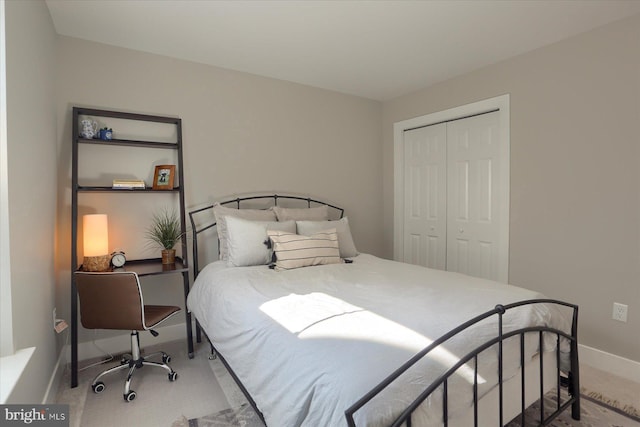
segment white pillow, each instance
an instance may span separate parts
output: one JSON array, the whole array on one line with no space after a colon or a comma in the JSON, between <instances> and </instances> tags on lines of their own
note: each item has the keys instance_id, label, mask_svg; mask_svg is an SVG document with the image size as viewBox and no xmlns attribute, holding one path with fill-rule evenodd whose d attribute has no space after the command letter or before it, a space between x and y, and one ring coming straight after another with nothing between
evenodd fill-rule
<instances>
[{"instance_id":1,"label":"white pillow","mask_svg":"<svg viewBox=\"0 0 640 427\"><path fill-rule=\"evenodd\" d=\"M219 242L219 258L225 261L228 257L228 236L226 224L226 217L232 216L233 217L259 221L276 221L277 219L275 213L270 209L261 210L259 209L240 209L230 208L217 204L216 203L213 207L214 214L216 219Z\"/></svg>"},{"instance_id":2,"label":"white pillow","mask_svg":"<svg viewBox=\"0 0 640 427\"><path fill-rule=\"evenodd\" d=\"M329 219L328 205L323 205L318 207L306 208L285 208L277 206L272 207L277 217L278 221L296 220L322 221Z\"/></svg>"},{"instance_id":3,"label":"white pillow","mask_svg":"<svg viewBox=\"0 0 640 427\"><path fill-rule=\"evenodd\" d=\"M304 236L296 234L273 230L268 230L267 233L272 243L276 260L274 265L275 270L286 270L309 266L340 263L342 262L339 251L338 237L335 229L320 231L310 236Z\"/></svg>"},{"instance_id":4,"label":"white pillow","mask_svg":"<svg viewBox=\"0 0 640 427\"><path fill-rule=\"evenodd\" d=\"M227 264L230 266L242 266L265 265L271 263L272 251L267 245L268 239L267 230L278 230L293 233L295 233L296 226L295 221L274 222L258 221L252 221L229 216L226 219L226 223L228 235L228 255Z\"/></svg>"},{"instance_id":5,"label":"white pillow","mask_svg":"<svg viewBox=\"0 0 640 427\"><path fill-rule=\"evenodd\" d=\"M319 231L331 228L335 228L337 232L339 242L340 254L341 258L351 258L357 256L358 254L350 229L347 217L344 217L339 220L333 221L296 221L297 229L297 233L303 235L310 235Z\"/></svg>"}]
</instances>

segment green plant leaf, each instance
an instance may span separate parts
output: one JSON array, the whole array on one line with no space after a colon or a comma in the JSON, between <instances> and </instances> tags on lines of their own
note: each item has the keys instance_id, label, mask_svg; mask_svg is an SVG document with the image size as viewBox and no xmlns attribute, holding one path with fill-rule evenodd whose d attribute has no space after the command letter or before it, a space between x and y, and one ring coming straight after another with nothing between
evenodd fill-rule
<instances>
[{"instance_id":1,"label":"green plant leaf","mask_svg":"<svg viewBox=\"0 0 640 427\"><path fill-rule=\"evenodd\" d=\"M179 217L174 210L166 208L154 214L150 225L146 231L146 235L149 240L149 245L163 249L172 249L181 239L186 234L182 232Z\"/></svg>"}]
</instances>

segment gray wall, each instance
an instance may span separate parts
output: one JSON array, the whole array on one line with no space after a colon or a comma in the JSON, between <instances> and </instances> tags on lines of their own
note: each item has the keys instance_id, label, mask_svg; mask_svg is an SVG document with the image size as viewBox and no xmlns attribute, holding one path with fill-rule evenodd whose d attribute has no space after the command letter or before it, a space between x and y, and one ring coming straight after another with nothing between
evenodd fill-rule
<instances>
[{"instance_id":1,"label":"gray wall","mask_svg":"<svg viewBox=\"0 0 640 427\"><path fill-rule=\"evenodd\" d=\"M380 127L382 112L379 102L296 84L67 37L58 37L56 54L58 63L57 94L58 143L60 147L59 183L60 187L59 258L60 277L58 300L68 312L70 234L71 106L76 105L182 117L183 124L184 168L187 206L194 206L242 193L255 192L294 192L324 200L345 208L359 251L382 254L382 157ZM110 214L110 246L123 248L127 254L138 244L133 237L146 227L148 218L145 214L135 218L119 218ZM182 288L168 283L160 287L149 286L150 298L180 302ZM123 157L94 158L96 168L109 168L108 162L123 162ZM91 340L94 334L81 331L81 341Z\"/></svg>"},{"instance_id":2,"label":"gray wall","mask_svg":"<svg viewBox=\"0 0 640 427\"><path fill-rule=\"evenodd\" d=\"M52 322L55 290L55 260L57 172L55 105L55 31L45 2L7 1L5 5L7 62L7 124L10 240L12 304L15 349L36 347L34 354L7 403L42 402L58 356Z\"/></svg>"},{"instance_id":3,"label":"gray wall","mask_svg":"<svg viewBox=\"0 0 640 427\"><path fill-rule=\"evenodd\" d=\"M511 212L510 235L510 283L540 291L549 296L580 304L580 336L582 344L640 362L640 226L640 158L638 136L640 117L640 16L633 17L387 102L383 106L384 222L386 256L393 256L393 123L499 95L509 93L511 109ZM628 324L611 320L613 301L629 305Z\"/></svg>"}]
</instances>

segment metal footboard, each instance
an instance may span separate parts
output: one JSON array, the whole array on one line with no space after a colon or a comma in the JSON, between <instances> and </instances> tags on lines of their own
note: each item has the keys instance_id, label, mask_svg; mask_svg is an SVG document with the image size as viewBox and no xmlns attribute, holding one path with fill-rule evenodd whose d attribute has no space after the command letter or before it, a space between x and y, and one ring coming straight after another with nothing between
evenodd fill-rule
<instances>
[{"instance_id":1,"label":"metal footboard","mask_svg":"<svg viewBox=\"0 0 640 427\"><path fill-rule=\"evenodd\" d=\"M503 343L506 339L516 336L520 337L521 402L520 425L524 427L526 406L525 397L525 334L538 334L540 373L540 403L539 426L547 425L571 405L573 419L580 420L580 391L577 334L578 306L557 300L547 299L534 299L499 306L466 322L442 336L427 347L418 353L345 411L348 427L356 427L354 414L380 393L404 373L433 350L479 322L493 316L498 316L498 329L496 337L471 351L433 382L391 423L389 427L412 426L412 417L417 408L436 390L442 389L443 397L442 415L444 427L448 426L450 393L449 388L449 380L461 366L472 362L474 372L473 397L473 412L474 426L478 426L478 356L484 351L497 344L498 348L498 373L499 427L504 425ZM544 326L528 327L504 333L503 328L503 316L509 309L532 304L555 304L571 308L573 313L570 333ZM555 411L547 415L544 408L544 363L542 355L544 350L543 337L545 333L555 334L556 338L556 375L557 379ZM560 342L562 338L569 340L570 346L570 367L567 377L562 376L560 358ZM568 398L563 402L561 398L560 388L561 384L568 386Z\"/></svg>"}]
</instances>

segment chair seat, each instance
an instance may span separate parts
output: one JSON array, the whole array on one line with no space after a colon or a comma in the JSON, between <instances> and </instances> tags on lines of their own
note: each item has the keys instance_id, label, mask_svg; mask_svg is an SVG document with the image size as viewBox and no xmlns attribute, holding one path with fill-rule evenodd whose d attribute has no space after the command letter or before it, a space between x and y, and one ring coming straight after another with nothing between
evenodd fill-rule
<instances>
[{"instance_id":1,"label":"chair seat","mask_svg":"<svg viewBox=\"0 0 640 427\"><path fill-rule=\"evenodd\" d=\"M157 305L144 305L144 313L145 323L147 328L151 328L173 314L180 311L180 307L175 306Z\"/></svg>"}]
</instances>

